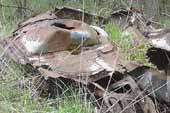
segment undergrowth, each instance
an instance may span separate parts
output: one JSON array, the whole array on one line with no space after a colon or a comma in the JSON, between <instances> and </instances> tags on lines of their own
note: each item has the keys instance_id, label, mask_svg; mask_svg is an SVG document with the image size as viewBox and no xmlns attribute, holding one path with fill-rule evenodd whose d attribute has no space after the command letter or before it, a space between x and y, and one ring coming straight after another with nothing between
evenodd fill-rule
<instances>
[{"instance_id":1,"label":"undergrowth","mask_svg":"<svg viewBox=\"0 0 170 113\"><path fill-rule=\"evenodd\" d=\"M114 23L109 23L108 25L107 23L105 30L109 33L109 37L112 42L118 47L118 51L125 56L125 58L132 61L136 61L140 63L144 63L146 65L150 65L147 61L145 57L146 52L149 46L149 44L146 44L148 43L142 41L137 44L136 45L135 38L132 33L124 31L116 24Z\"/></svg>"},{"instance_id":2,"label":"undergrowth","mask_svg":"<svg viewBox=\"0 0 170 113\"><path fill-rule=\"evenodd\" d=\"M159 24L160 22L160 27L163 28L169 28L170 26L170 18L169 20L170 17L163 17L159 19L161 20L160 21Z\"/></svg>"},{"instance_id":3,"label":"undergrowth","mask_svg":"<svg viewBox=\"0 0 170 113\"><path fill-rule=\"evenodd\" d=\"M54 98L49 98L47 95L45 98L39 97L41 96L36 96L34 87L31 87L31 86L27 80L27 79L31 78L31 74L27 72L28 69L22 65L19 65L11 61L1 59L2 63L1 66L4 66L3 71L3 72L0 71L1 76L0 77L0 113L92 113L93 109L93 107L91 103L80 101L82 100L78 92L78 90L76 90L71 86L69 86L65 85L62 90L63 93L59 95ZM43 79L40 84L42 83L43 85ZM42 90L44 90L43 88L42 86ZM22 83L21 85L19 84ZM41 86L36 86L39 87Z\"/></svg>"},{"instance_id":4,"label":"undergrowth","mask_svg":"<svg viewBox=\"0 0 170 113\"><path fill-rule=\"evenodd\" d=\"M52 99L33 97L32 92L31 90L25 89L14 88L9 86L8 84L1 84L0 87L0 113L13 113L11 112L18 113L92 113L92 109L93 111L91 104L85 103L80 102L80 96L73 93L69 95L63 97L59 97L55 99Z\"/></svg>"}]
</instances>

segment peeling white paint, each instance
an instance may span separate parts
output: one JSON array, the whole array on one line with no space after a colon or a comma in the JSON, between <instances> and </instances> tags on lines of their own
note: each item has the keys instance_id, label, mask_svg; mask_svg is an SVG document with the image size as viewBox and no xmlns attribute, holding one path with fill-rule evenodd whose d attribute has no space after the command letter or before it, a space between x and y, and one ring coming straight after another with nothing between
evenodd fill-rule
<instances>
[{"instance_id":1,"label":"peeling white paint","mask_svg":"<svg viewBox=\"0 0 170 113\"><path fill-rule=\"evenodd\" d=\"M90 28L91 27L97 31L100 35L100 36L104 38L108 38L108 36L107 32L102 29L102 28L96 26L92 26L91 24Z\"/></svg>"},{"instance_id":2,"label":"peeling white paint","mask_svg":"<svg viewBox=\"0 0 170 113\"><path fill-rule=\"evenodd\" d=\"M163 38L161 39L153 39L151 40L152 44L154 47L164 49L170 51L170 44Z\"/></svg>"},{"instance_id":3,"label":"peeling white paint","mask_svg":"<svg viewBox=\"0 0 170 113\"><path fill-rule=\"evenodd\" d=\"M42 49L46 49L44 48L46 47L44 42L42 41L39 40L41 39L36 39L35 41L35 38L31 38L31 36L28 40L28 38L26 35L22 37L24 38L21 39L21 41L25 47L28 52L33 54L40 53L44 50Z\"/></svg>"},{"instance_id":4,"label":"peeling white paint","mask_svg":"<svg viewBox=\"0 0 170 113\"><path fill-rule=\"evenodd\" d=\"M101 50L107 47L109 45L107 44L106 44L102 46L97 48L97 50Z\"/></svg>"},{"instance_id":5,"label":"peeling white paint","mask_svg":"<svg viewBox=\"0 0 170 113\"><path fill-rule=\"evenodd\" d=\"M133 13L132 19L131 17L131 22L134 23L136 18L136 17Z\"/></svg>"},{"instance_id":6,"label":"peeling white paint","mask_svg":"<svg viewBox=\"0 0 170 113\"><path fill-rule=\"evenodd\" d=\"M29 61L43 61L47 60L40 56L38 57L31 57L30 56Z\"/></svg>"},{"instance_id":7,"label":"peeling white paint","mask_svg":"<svg viewBox=\"0 0 170 113\"><path fill-rule=\"evenodd\" d=\"M96 71L100 69L102 67L100 65L93 63L95 64L93 64L89 67L90 71Z\"/></svg>"}]
</instances>

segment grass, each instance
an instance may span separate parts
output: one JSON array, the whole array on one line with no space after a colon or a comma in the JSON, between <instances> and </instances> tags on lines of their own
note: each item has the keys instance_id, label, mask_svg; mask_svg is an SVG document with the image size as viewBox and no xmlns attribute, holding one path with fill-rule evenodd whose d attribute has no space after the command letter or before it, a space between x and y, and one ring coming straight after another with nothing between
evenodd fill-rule
<instances>
[{"instance_id":1,"label":"grass","mask_svg":"<svg viewBox=\"0 0 170 113\"><path fill-rule=\"evenodd\" d=\"M117 45L118 49L119 52L124 55L126 59L133 61L138 61L136 62L145 63L143 64L148 65L148 63L145 57L145 54L149 46L150 45L144 42L140 43L136 45L134 39L135 41L134 37L135 38L132 33L124 31L117 25L114 23L110 23L108 24L107 24L105 29L109 34L110 39L113 43Z\"/></svg>"},{"instance_id":2,"label":"grass","mask_svg":"<svg viewBox=\"0 0 170 113\"><path fill-rule=\"evenodd\" d=\"M79 96L73 93L70 95L65 96L61 98L61 97L54 99L53 99L33 98L31 91L24 89L15 89L11 87L8 86L8 84L3 84L5 85L0 85L1 86L0 93L0 113L13 113L11 112L18 113L92 113L92 112L91 104L90 103L87 108L87 105L80 102ZM58 104L58 105L56 104L57 102Z\"/></svg>"},{"instance_id":3,"label":"grass","mask_svg":"<svg viewBox=\"0 0 170 113\"><path fill-rule=\"evenodd\" d=\"M80 98L79 94L75 94L73 93L71 97L67 95L66 97L65 95L64 101L62 100L60 105L59 106L58 111L59 109L59 113L93 113L94 109L91 103L92 102L84 102L84 104L82 104L81 100L80 102Z\"/></svg>"},{"instance_id":4,"label":"grass","mask_svg":"<svg viewBox=\"0 0 170 113\"><path fill-rule=\"evenodd\" d=\"M161 19L160 17L160 22L158 23L162 24L159 26L162 28L169 28L170 26L170 21L169 17L162 17Z\"/></svg>"},{"instance_id":5,"label":"grass","mask_svg":"<svg viewBox=\"0 0 170 113\"><path fill-rule=\"evenodd\" d=\"M74 89L70 86L65 86L62 90L63 93L55 98L48 98L48 96L44 97L46 98L42 98L40 97L35 95L35 91L34 90L31 86L27 87L19 87L18 83L20 83L17 81L24 81L31 77L30 73L27 72L28 68L26 68L22 65L17 64L11 61L6 58L1 58L1 62L0 66L4 66L3 71L0 71L0 113L79 113L77 112L86 113L92 113L92 105L86 102L82 102L79 95L78 96L78 91L72 90ZM24 86L27 86L27 83L25 83Z\"/></svg>"},{"instance_id":6,"label":"grass","mask_svg":"<svg viewBox=\"0 0 170 113\"><path fill-rule=\"evenodd\" d=\"M48 96L44 98L34 95L34 90L30 87L24 87L22 88L18 86L20 85L15 85L16 83L20 83L17 81L23 81L30 77L30 73L27 73L27 71L24 66L16 64L14 62L2 59L2 61L3 61L1 65L5 66L4 71L6 72L5 75L0 74L0 113L81 113L92 113L93 108L92 105L86 102L82 102L78 93L78 91L74 90L71 86L67 86L63 87L62 91L63 93L55 98L48 98ZM24 86L27 86L26 82Z\"/></svg>"}]
</instances>

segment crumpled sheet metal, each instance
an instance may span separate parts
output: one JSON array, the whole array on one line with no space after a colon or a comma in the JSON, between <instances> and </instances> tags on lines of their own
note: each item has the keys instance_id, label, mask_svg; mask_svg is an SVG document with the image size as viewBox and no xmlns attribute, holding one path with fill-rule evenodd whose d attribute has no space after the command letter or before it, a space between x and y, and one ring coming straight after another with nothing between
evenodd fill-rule
<instances>
[{"instance_id":1,"label":"crumpled sheet metal","mask_svg":"<svg viewBox=\"0 0 170 113\"><path fill-rule=\"evenodd\" d=\"M102 111L105 113L113 113L111 112L120 113L153 113L157 113L156 110L155 106L152 100L147 96L144 97L144 95L138 86L138 84L134 81L132 77L128 76L123 79L117 82L116 82L110 86L109 90L110 92L106 94L103 98L103 103L104 101L102 108L103 106ZM128 86L130 87L127 87Z\"/></svg>"},{"instance_id":2,"label":"crumpled sheet metal","mask_svg":"<svg viewBox=\"0 0 170 113\"><path fill-rule=\"evenodd\" d=\"M148 37L149 40L151 45L156 48L164 49L165 50L170 51L170 29L159 29L157 30L156 30L148 32L145 33L145 36Z\"/></svg>"},{"instance_id":3,"label":"crumpled sheet metal","mask_svg":"<svg viewBox=\"0 0 170 113\"><path fill-rule=\"evenodd\" d=\"M136 79L137 77L137 81L139 86L143 91L144 89L144 92L150 96L153 96L151 97L155 98L161 102L163 102L169 105L170 105L170 86L169 82L170 84L170 79L169 75L165 75L167 74L163 71L158 71L158 70L146 67L139 67L138 69L134 70L131 74L133 77L134 75Z\"/></svg>"},{"instance_id":4,"label":"crumpled sheet metal","mask_svg":"<svg viewBox=\"0 0 170 113\"><path fill-rule=\"evenodd\" d=\"M99 16L95 14L91 14L83 11L79 9L76 9L68 7L60 7L62 8L57 8L52 12L58 17L64 19L74 19L82 21L82 20L87 23L90 24L94 24L100 26L104 25L105 24L114 22L115 23L121 26L122 27L126 27L124 26L130 25L137 26L135 27L141 30L142 31L146 31L151 30L154 28L151 26L151 22L146 19L144 15L142 10L133 8L134 7L128 8L122 8L117 10L113 10L113 12L107 17L105 17ZM84 18L84 19L82 18L83 16Z\"/></svg>"},{"instance_id":5,"label":"crumpled sheet metal","mask_svg":"<svg viewBox=\"0 0 170 113\"><path fill-rule=\"evenodd\" d=\"M122 94L114 93L114 92L109 94L104 97L104 103L103 107L101 111L103 112L101 113L157 113L155 106L153 102L149 97L145 97L145 98L138 102L137 103L133 102L135 98L135 96L128 94Z\"/></svg>"},{"instance_id":6,"label":"crumpled sheet metal","mask_svg":"<svg viewBox=\"0 0 170 113\"><path fill-rule=\"evenodd\" d=\"M128 21L127 21L130 16L129 10L125 9L120 9L118 10L114 10L111 14L106 20L105 23L113 22L121 26L122 27L123 27L128 24Z\"/></svg>"},{"instance_id":7,"label":"crumpled sheet metal","mask_svg":"<svg viewBox=\"0 0 170 113\"><path fill-rule=\"evenodd\" d=\"M151 97L154 103L157 110L155 111L162 113L169 113L170 111L169 109L170 105L170 99L169 84L170 79L166 72L165 71L161 71L156 69L143 66L142 67L138 67L138 68L134 70L130 73L129 74L134 77L138 84L138 85L145 95Z\"/></svg>"},{"instance_id":8,"label":"crumpled sheet metal","mask_svg":"<svg viewBox=\"0 0 170 113\"><path fill-rule=\"evenodd\" d=\"M31 57L35 55L41 55L45 53L49 53L48 55L51 53L66 50L71 50L76 49L81 47L79 46L88 46L97 44L101 43L98 41L102 40L104 40L100 38L105 38L107 37L102 37L100 33L98 33L94 27L90 26L85 23L75 20L71 20L63 19L65 20L59 19L56 19L52 20L47 20L39 22L37 22L33 24L29 24L14 32L12 37L11 38L4 41L4 46L8 48L8 54L12 53L14 55L18 55L15 57L21 57L17 60L22 60L27 57ZM83 45L81 45L82 40L83 41ZM21 61L20 63L25 63Z\"/></svg>"},{"instance_id":9,"label":"crumpled sheet metal","mask_svg":"<svg viewBox=\"0 0 170 113\"><path fill-rule=\"evenodd\" d=\"M138 65L137 63L128 61L126 60L120 55L115 52L115 47L109 43L107 37L107 33L102 29L100 27L89 25L83 22L77 20L67 19L60 19L52 12L46 12L48 13L38 15L20 24L20 26L17 30L13 32L13 36L10 38L4 41L3 45L7 50L7 54L14 60L19 63L24 64L31 64L35 67L39 67L44 66L48 67L48 72L50 69L52 74L46 74L49 76L56 78L60 75L62 75L66 77L78 79L79 75L87 75L85 76L95 75L96 73L103 72L104 70L112 73L116 71L122 72L122 73L130 71L137 67Z\"/></svg>"},{"instance_id":10,"label":"crumpled sheet metal","mask_svg":"<svg viewBox=\"0 0 170 113\"><path fill-rule=\"evenodd\" d=\"M130 8L126 8L128 9L122 8L123 9L114 10L110 16L106 19L105 23L112 22L116 23L117 24L121 26L119 27L127 28L125 27L133 26L141 32L143 33L145 31L149 31L155 29L152 27L152 23L148 20L146 18L144 15L142 10L136 9L132 7Z\"/></svg>"},{"instance_id":11,"label":"crumpled sheet metal","mask_svg":"<svg viewBox=\"0 0 170 113\"><path fill-rule=\"evenodd\" d=\"M157 30L152 31L148 32L145 32L144 34L148 39L149 43L151 44L151 48L149 48L146 54L149 60L149 62L150 62L157 66L158 69L167 71L169 70L169 66L170 50L170 29L159 29Z\"/></svg>"},{"instance_id":12,"label":"crumpled sheet metal","mask_svg":"<svg viewBox=\"0 0 170 113\"><path fill-rule=\"evenodd\" d=\"M104 107L103 105L102 112L105 113L121 113L124 108L128 106L128 105L133 99L134 98L129 95L123 94L111 93L107 95L106 95L104 99ZM129 107L124 111L122 112L125 113L137 113L134 105L130 107Z\"/></svg>"},{"instance_id":13,"label":"crumpled sheet metal","mask_svg":"<svg viewBox=\"0 0 170 113\"><path fill-rule=\"evenodd\" d=\"M41 14L35 15L30 18L25 19L23 22L19 23L18 27L21 28L19 27L23 27L29 24L34 24L34 23L47 20L51 20L58 19L58 18L52 11L48 11L46 12Z\"/></svg>"},{"instance_id":14,"label":"crumpled sheet metal","mask_svg":"<svg viewBox=\"0 0 170 113\"><path fill-rule=\"evenodd\" d=\"M38 16L36 15L30 18L19 24L20 27L32 23L39 21L41 21L53 19L71 19L75 20L84 21L85 23L92 24L102 25L105 21L107 19L101 16L99 16L95 14L91 14L83 11L79 9L75 9L70 7L62 7L60 8L55 8L55 9L51 11L47 11L46 13L39 14ZM84 17L84 19L81 18Z\"/></svg>"},{"instance_id":15,"label":"crumpled sheet metal","mask_svg":"<svg viewBox=\"0 0 170 113\"><path fill-rule=\"evenodd\" d=\"M59 76L76 80L76 81L80 81L83 83L87 84L90 82L94 82L107 76L109 76L116 71L123 73L130 71L134 69L139 65L134 62L132 62L125 60L119 55L113 52L112 48L108 49L108 51L105 50L103 54L101 47L103 46L99 46L99 47L92 49L88 50L84 50L83 53L81 53L77 55L72 55L68 53L56 53L56 55L54 58L46 59L38 60L32 65L38 65L36 66L44 65L48 65L52 71L42 70L40 71L44 73L44 75L55 78L59 77ZM102 73L104 74L99 74Z\"/></svg>"},{"instance_id":16,"label":"crumpled sheet metal","mask_svg":"<svg viewBox=\"0 0 170 113\"><path fill-rule=\"evenodd\" d=\"M164 70L167 74L168 76L168 73L167 73L169 70L169 64L170 52L166 50L158 48L152 47L148 49L146 55L148 59L149 62L153 64L160 70Z\"/></svg>"},{"instance_id":17,"label":"crumpled sheet metal","mask_svg":"<svg viewBox=\"0 0 170 113\"><path fill-rule=\"evenodd\" d=\"M125 60L122 56L115 51L116 48L108 42L106 32L103 36L103 30L98 27L94 26L90 26L83 22L77 20L67 19L60 19L52 12L48 12L45 14L39 15L24 22L20 24L20 26L13 34L13 36L2 43L7 50L8 55L17 62L23 64L30 64L37 68L42 75L43 76L53 78L65 78L79 82L89 85L93 85L93 89L99 89L95 92L96 96L98 90L98 97L103 97L104 104L108 113L116 112L129 113L136 113L140 110L145 113L152 112L150 113L155 113L155 107L152 100L148 97L143 98L142 100L134 104L127 108L129 103L133 103L136 98L141 92L136 83L132 78L126 78L115 83L109 86L109 93L105 91L105 87L104 87L96 82L103 78L108 77L112 77L114 72L125 73L130 72L140 66L142 66L134 62ZM119 93L115 89L119 87L123 88L126 86L130 86L131 92L127 94L122 92L123 93ZM85 41L83 45L81 45L81 40ZM31 46L31 50L27 47ZM108 93L108 96L103 94ZM123 100L120 99L124 96ZM144 95L141 95L139 99ZM148 108L149 105L152 108Z\"/></svg>"},{"instance_id":18,"label":"crumpled sheet metal","mask_svg":"<svg viewBox=\"0 0 170 113\"><path fill-rule=\"evenodd\" d=\"M105 21L107 19L101 16L99 16L95 14L91 14L83 11L79 9L76 9L68 7L62 7L60 8L55 8L54 12L56 16L62 19L74 19L82 21L82 20L86 23L91 24L93 23L94 25L94 23L98 25L102 25ZM84 18L84 19L82 18L83 16Z\"/></svg>"}]
</instances>

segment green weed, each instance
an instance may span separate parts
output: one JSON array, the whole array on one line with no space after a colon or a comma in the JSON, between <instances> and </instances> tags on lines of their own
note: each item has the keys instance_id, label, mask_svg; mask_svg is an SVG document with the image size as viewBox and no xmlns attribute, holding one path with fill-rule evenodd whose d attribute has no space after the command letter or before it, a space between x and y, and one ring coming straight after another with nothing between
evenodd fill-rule
<instances>
[{"instance_id":1,"label":"green weed","mask_svg":"<svg viewBox=\"0 0 170 113\"><path fill-rule=\"evenodd\" d=\"M109 33L109 37L112 42L118 47L118 51L125 56L125 58L129 60L134 61L140 62L145 64L148 65L148 63L145 57L146 52L149 46L150 45L144 42L140 43L137 45L133 44L135 43L134 40L135 40L132 34L128 32L129 33L123 32L123 31L119 26L114 23L109 23L108 25L107 23L105 30Z\"/></svg>"},{"instance_id":2,"label":"green weed","mask_svg":"<svg viewBox=\"0 0 170 113\"><path fill-rule=\"evenodd\" d=\"M162 25L160 25L161 29L162 27L165 28L169 28L170 26L170 22L169 17L163 17L165 18L160 18L160 22L158 22Z\"/></svg>"}]
</instances>

